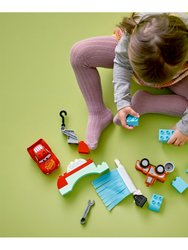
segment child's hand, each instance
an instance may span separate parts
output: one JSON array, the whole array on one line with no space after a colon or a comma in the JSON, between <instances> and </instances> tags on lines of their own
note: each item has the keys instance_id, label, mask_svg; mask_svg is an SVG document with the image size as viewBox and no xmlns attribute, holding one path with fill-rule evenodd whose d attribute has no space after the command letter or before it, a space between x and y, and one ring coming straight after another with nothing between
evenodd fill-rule
<instances>
[{"instance_id":1,"label":"child's hand","mask_svg":"<svg viewBox=\"0 0 188 250\"><path fill-rule=\"evenodd\" d=\"M180 132L179 130L175 129L175 131L171 137L168 141L167 143L170 144L177 146L181 146L185 144L188 140L188 135L186 135Z\"/></svg>"},{"instance_id":2,"label":"child's hand","mask_svg":"<svg viewBox=\"0 0 188 250\"><path fill-rule=\"evenodd\" d=\"M128 114L129 116L129 114L133 116L139 117L139 114L136 112L130 107L126 107L124 108L120 110L119 109L118 115L119 121L120 119L121 124L124 128L131 129L135 128L134 127L128 126L126 123L126 118Z\"/></svg>"},{"instance_id":3,"label":"child's hand","mask_svg":"<svg viewBox=\"0 0 188 250\"><path fill-rule=\"evenodd\" d=\"M115 36L118 41L120 40L124 33L122 29L118 27L116 28L115 28L114 32L113 32Z\"/></svg>"}]
</instances>

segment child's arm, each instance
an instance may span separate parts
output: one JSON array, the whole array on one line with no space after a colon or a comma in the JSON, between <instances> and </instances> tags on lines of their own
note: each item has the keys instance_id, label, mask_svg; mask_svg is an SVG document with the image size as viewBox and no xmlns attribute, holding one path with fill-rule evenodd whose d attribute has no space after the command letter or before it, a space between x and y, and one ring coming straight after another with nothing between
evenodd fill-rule
<instances>
[{"instance_id":1,"label":"child's arm","mask_svg":"<svg viewBox=\"0 0 188 250\"><path fill-rule=\"evenodd\" d=\"M117 110L119 111L121 109L125 107L130 106L131 97L130 94L130 81L133 71L131 65L130 65L127 51L128 47L128 39L124 34L116 46L115 53L114 63L113 74L114 94L114 100L117 106Z\"/></svg>"},{"instance_id":2,"label":"child's arm","mask_svg":"<svg viewBox=\"0 0 188 250\"><path fill-rule=\"evenodd\" d=\"M126 125L126 116L129 114L136 116L138 116L138 114L131 108L130 107L131 98L130 91L130 82L133 71L129 61L127 50L128 48L128 40L129 38L127 36L123 35L117 46L115 50L115 54L114 65L113 73L114 95L114 99L117 106L118 114L120 120L123 127L130 129L132 129L132 128Z\"/></svg>"}]
</instances>

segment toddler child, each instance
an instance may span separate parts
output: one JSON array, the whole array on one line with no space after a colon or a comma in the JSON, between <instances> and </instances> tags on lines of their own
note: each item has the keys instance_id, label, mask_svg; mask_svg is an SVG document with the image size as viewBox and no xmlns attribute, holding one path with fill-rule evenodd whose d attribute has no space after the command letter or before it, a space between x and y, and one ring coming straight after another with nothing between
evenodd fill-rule
<instances>
[{"instance_id":1,"label":"toddler child","mask_svg":"<svg viewBox=\"0 0 188 250\"><path fill-rule=\"evenodd\" d=\"M117 124L129 129L134 129L126 125L126 116L130 114L138 117L143 114L148 113L157 113L178 116L181 118L175 127L175 132L167 143L179 146L185 144L188 140L188 16L184 14L156 13L143 13L138 14L132 13L130 17L125 17L120 24L118 29L113 36L106 36L90 38L79 42L74 45L71 51L71 63L80 88L85 100L88 110L88 121L86 135L86 142L90 149L96 149L102 131L113 121ZM105 106L103 100L100 76L97 69L98 67L113 68L114 99L117 106L117 115L113 118L112 112ZM131 76L138 84L158 88L168 88L174 93L162 95L153 95L140 89L131 98L130 91Z\"/></svg>"}]
</instances>

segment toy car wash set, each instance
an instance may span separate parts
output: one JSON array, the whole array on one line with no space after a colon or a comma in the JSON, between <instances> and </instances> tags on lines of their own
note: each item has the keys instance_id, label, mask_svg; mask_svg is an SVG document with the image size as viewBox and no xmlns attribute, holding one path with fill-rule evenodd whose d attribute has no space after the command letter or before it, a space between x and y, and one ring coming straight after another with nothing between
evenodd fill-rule
<instances>
[{"instance_id":1,"label":"toy car wash set","mask_svg":"<svg viewBox=\"0 0 188 250\"><path fill-rule=\"evenodd\" d=\"M65 195L72 191L74 186L81 177L91 174L100 174L100 176L92 182L94 188L108 210L110 211L119 203L128 196L132 194L135 204L142 208L147 201L147 199L135 185L133 181L122 164L118 159L114 159L117 168L111 170L106 162L97 165L90 159L86 160L82 159L76 159L67 166L67 172L57 178L57 187L61 195ZM50 174L60 166L60 162L49 146L43 139L39 139L39 140L26 149L31 157L37 164L43 173L47 175ZM173 171L175 167L172 162L167 162L163 165L159 165L155 166L150 163L148 159L144 158L135 162L135 169L143 173L146 177L145 185L148 187L152 186L156 181L165 182L167 175ZM79 141L74 131L66 129L63 114L67 116L67 112L63 110L59 113L62 119L61 130L64 135L66 135L69 144L78 144L78 152L82 154L89 154L90 152L87 144L83 141ZM153 194L148 207L151 211L159 212L164 198L162 195L157 194ZM173 180L171 184L179 193L183 193L188 188L188 184L179 176ZM173 132L172 130L167 130L159 129L159 141L163 142L167 142ZM88 200L88 205L80 222L82 224L86 224L86 218L91 208L95 203L95 201ZM138 118L128 116L127 119L129 126L138 126ZM186 171L188 174L188 169Z\"/></svg>"}]
</instances>

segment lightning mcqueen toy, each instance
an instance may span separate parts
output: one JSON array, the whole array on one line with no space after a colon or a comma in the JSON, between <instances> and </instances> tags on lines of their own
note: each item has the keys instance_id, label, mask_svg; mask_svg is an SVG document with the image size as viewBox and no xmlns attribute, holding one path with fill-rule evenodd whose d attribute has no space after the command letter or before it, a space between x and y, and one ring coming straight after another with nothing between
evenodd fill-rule
<instances>
[{"instance_id":1,"label":"lightning mcqueen toy","mask_svg":"<svg viewBox=\"0 0 188 250\"><path fill-rule=\"evenodd\" d=\"M49 146L43 139L39 139L39 140L29 147L28 146L27 150L31 157L37 164L44 174L49 174L58 168L60 164L59 160L57 158Z\"/></svg>"}]
</instances>

